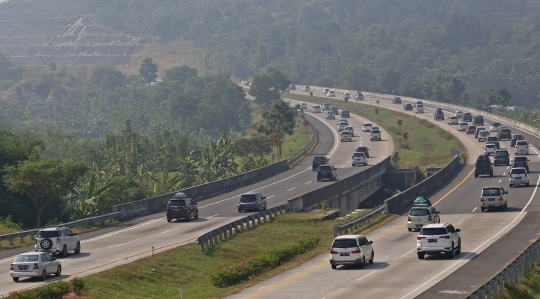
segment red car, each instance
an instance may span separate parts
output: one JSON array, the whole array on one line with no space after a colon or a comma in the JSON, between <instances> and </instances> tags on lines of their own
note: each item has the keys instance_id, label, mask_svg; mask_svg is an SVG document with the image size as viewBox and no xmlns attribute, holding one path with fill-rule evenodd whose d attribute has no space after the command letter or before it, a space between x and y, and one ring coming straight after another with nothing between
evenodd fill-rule
<instances>
[{"instance_id":1,"label":"red car","mask_svg":"<svg viewBox=\"0 0 540 299\"><path fill-rule=\"evenodd\" d=\"M467 135L474 134L475 134L476 128L476 126L471 125L467 127L466 133Z\"/></svg>"},{"instance_id":2,"label":"red car","mask_svg":"<svg viewBox=\"0 0 540 299\"><path fill-rule=\"evenodd\" d=\"M355 152L363 152L367 159L368 157L369 159L369 148L362 146L361 147L357 147L355 150Z\"/></svg>"}]
</instances>

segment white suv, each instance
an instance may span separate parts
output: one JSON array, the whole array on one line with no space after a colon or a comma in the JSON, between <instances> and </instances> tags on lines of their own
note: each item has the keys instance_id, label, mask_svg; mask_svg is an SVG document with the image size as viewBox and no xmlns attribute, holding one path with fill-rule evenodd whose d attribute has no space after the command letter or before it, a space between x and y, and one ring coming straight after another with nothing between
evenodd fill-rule
<instances>
[{"instance_id":1,"label":"white suv","mask_svg":"<svg viewBox=\"0 0 540 299\"><path fill-rule=\"evenodd\" d=\"M327 94L327 97L335 97L335 91L334 90L330 90Z\"/></svg>"},{"instance_id":2,"label":"white suv","mask_svg":"<svg viewBox=\"0 0 540 299\"><path fill-rule=\"evenodd\" d=\"M365 132L371 132L372 127L371 123L364 123L362 126L362 131Z\"/></svg>"},{"instance_id":3,"label":"white suv","mask_svg":"<svg viewBox=\"0 0 540 299\"><path fill-rule=\"evenodd\" d=\"M370 135L370 141L378 140L379 142L381 139L381 134L379 130L373 129L372 128Z\"/></svg>"},{"instance_id":4,"label":"white suv","mask_svg":"<svg viewBox=\"0 0 540 299\"><path fill-rule=\"evenodd\" d=\"M51 227L40 229L36 238L35 243L35 251L42 251L55 254L59 254L63 256L63 257L67 256L68 251L72 251L76 254L80 253L81 247L79 239L76 233L74 233L68 228L64 226L54 226L56 227Z\"/></svg>"},{"instance_id":5,"label":"white suv","mask_svg":"<svg viewBox=\"0 0 540 299\"><path fill-rule=\"evenodd\" d=\"M524 167L515 167L511 169L510 174L509 182L509 186L512 187L516 185L524 185L528 187L529 185L529 180L527 172L527 169Z\"/></svg>"},{"instance_id":6,"label":"white suv","mask_svg":"<svg viewBox=\"0 0 540 299\"><path fill-rule=\"evenodd\" d=\"M462 245L459 233L461 229L455 229L453 225L448 223L442 224L429 224L423 227L417 237L417 254L419 259L424 259L425 255L431 255L443 253L446 253L448 257L452 258L456 254L460 254L461 252Z\"/></svg>"},{"instance_id":7,"label":"white suv","mask_svg":"<svg viewBox=\"0 0 540 299\"><path fill-rule=\"evenodd\" d=\"M367 163L367 159L364 153L362 152L354 152L352 156L352 166L362 164L366 166L368 165Z\"/></svg>"},{"instance_id":8,"label":"white suv","mask_svg":"<svg viewBox=\"0 0 540 299\"><path fill-rule=\"evenodd\" d=\"M330 263L333 270L339 265L358 265L363 269L367 260L371 265L374 261L374 251L372 245L373 241L368 241L366 237L362 235L343 235L335 238L331 246L330 257Z\"/></svg>"},{"instance_id":9,"label":"white suv","mask_svg":"<svg viewBox=\"0 0 540 299\"><path fill-rule=\"evenodd\" d=\"M500 186L490 186L482 188L481 197L480 201L481 201L481 212L487 211L491 207L498 207L504 210L507 208L507 199L505 195L509 193Z\"/></svg>"},{"instance_id":10,"label":"white suv","mask_svg":"<svg viewBox=\"0 0 540 299\"><path fill-rule=\"evenodd\" d=\"M354 128L351 126L346 126L342 131L341 133L345 132L349 132L353 138L354 136Z\"/></svg>"},{"instance_id":11,"label":"white suv","mask_svg":"<svg viewBox=\"0 0 540 299\"><path fill-rule=\"evenodd\" d=\"M529 153L529 144L527 141L523 140L519 140L516 142L515 149L515 155L528 155Z\"/></svg>"},{"instance_id":12,"label":"white suv","mask_svg":"<svg viewBox=\"0 0 540 299\"><path fill-rule=\"evenodd\" d=\"M347 141L352 142L352 138L350 133L347 131L343 131L341 134L341 142Z\"/></svg>"},{"instance_id":13,"label":"white suv","mask_svg":"<svg viewBox=\"0 0 540 299\"><path fill-rule=\"evenodd\" d=\"M490 144L485 144L484 148L484 153L488 154L489 155L494 155L497 149L495 144L489 143Z\"/></svg>"},{"instance_id":14,"label":"white suv","mask_svg":"<svg viewBox=\"0 0 540 299\"><path fill-rule=\"evenodd\" d=\"M420 230L424 226L429 224L440 223L440 217L439 215L440 211L437 211L434 207L425 205L414 205L411 209L408 216L408 220L407 227L409 232L410 232L416 229Z\"/></svg>"}]
</instances>

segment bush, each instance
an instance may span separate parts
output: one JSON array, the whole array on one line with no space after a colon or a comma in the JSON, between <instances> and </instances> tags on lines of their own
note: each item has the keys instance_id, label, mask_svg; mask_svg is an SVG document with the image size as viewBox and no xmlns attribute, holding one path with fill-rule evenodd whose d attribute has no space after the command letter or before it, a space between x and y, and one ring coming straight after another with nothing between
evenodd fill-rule
<instances>
[{"instance_id":1,"label":"bush","mask_svg":"<svg viewBox=\"0 0 540 299\"><path fill-rule=\"evenodd\" d=\"M401 135L401 129L395 126L389 126L388 128L390 129L388 130L396 134L397 135Z\"/></svg>"},{"instance_id":2,"label":"bush","mask_svg":"<svg viewBox=\"0 0 540 299\"><path fill-rule=\"evenodd\" d=\"M435 125L427 120L425 119L421 119L419 122L421 125L427 128L433 128Z\"/></svg>"},{"instance_id":3,"label":"bush","mask_svg":"<svg viewBox=\"0 0 540 299\"><path fill-rule=\"evenodd\" d=\"M34 289L23 291L10 293L6 298L17 299L59 299L72 291L78 295L80 295L84 287L84 281L79 278L74 278L71 283L64 281L57 281L49 283Z\"/></svg>"},{"instance_id":4,"label":"bush","mask_svg":"<svg viewBox=\"0 0 540 299\"><path fill-rule=\"evenodd\" d=\"M81 293L84 288L84 281L80 278L75 278L71 280L71 286L74 293L78 295L81 295Z\"/></svg>"},{"instance_id":5,"label":"bush","mask_svg":"<svg viewBox=\"0 0 540 299\"><path fill-rule=\"evenodd\" d=\"M21 231L22 229L22 224L18 223L14 223L12 220L12 217L13 216L9 215L5 218L0 217L0 229L1 227L12 230Z\"/></svg>"},{"instance_id":6,"label":"bush","mask_svg":"<svg viewBox=\"0 0 540 299\"><path fill-rule=\"evenodd\" d=\"M313 249L317 246L320 241L320 237L309 237L300 240L292 244L268 250L252 260L245 262L241 262L241 260L237 266L226 267L211 276L211 281L214 286L222 288L238 284L260 274L270 270L286 262L291 260L297 256Z\"/></svg>"},{"instance_id":7,"label":"bush","mask_svg":"<svg viewBox=\"0 0 540 299\"><path fill-rule=\"evenodd\" d=\"M444 131L439 131L439 136L446 140L450 140L454 138L454 137L450 132Z\"/></svg>"}]
</instances>

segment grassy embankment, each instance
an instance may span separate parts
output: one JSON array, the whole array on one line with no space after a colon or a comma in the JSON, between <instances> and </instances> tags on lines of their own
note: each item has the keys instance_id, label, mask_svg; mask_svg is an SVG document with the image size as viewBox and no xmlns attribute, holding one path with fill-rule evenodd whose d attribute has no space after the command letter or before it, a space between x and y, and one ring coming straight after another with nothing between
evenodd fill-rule
<instances>
[{"instance_id":1,"label":"grassy embankment","mask_svg":"<svg viewBox=\"0 0 540 299\"><path fill-rule=\"evenodd\" d=\"M454 148L460 150L465 157L467 153L466 147L456 137L432 123L433 121L426 121L404 113L383 108L377 106L365 105L317 96L308 96L289 93L283 97L301 101L320 104L327 102L333 106L337 106L341 110L348 110L367 119L378 124L383 130L391 135L395 147L394 151L399 152L399 160L396 166L404 166L406 167L417 166L422 169L426 164L429 166L444 166L453 158L449 149ZM422 140L425 136L430 139L425 149ZM408 138L405 142L402 136L406 131L408 134ZM400 129L397 121L401 119L403 124ZM378 115L374 110L379 108Z\"/></svg>"},{"instance_id":2,"label":"grassy embankment","mask_svg":"<svg viewBox=\"0 0 540 299\"><path fill-rule=\"evenodd\" d=\"M540 299L540 260L538 260L530 271L516 283L509 284L505 286L504 295L500 298L507 299Z\"/></svg>"},{"instance_id":3,"label":"grassy embankment","mask_svg":"<svg viewBox=\"0 0 540 299\"><path fill-rule=\"evenodd\" d=\"M147 257L132 263L119 266L109 270L83 278L90 293L89 298L170 298L178 295L181 288L185 298L221 298L294 267L327 251L330 243L333 238L333 227L342 223L345 220L322 221L317 220L325 214L319 213L296 213L280 216L267 223L248 230L229 240L219 243L205 254L200 251L200 247L196 244L191 244L163 252L152 257ZM263 253L269 249L290 244L308 236L321 237L319 245L313 250L297 257L291 261L243 283L234 286L223 288L214 287L210 280L210 276L220 269L237 265ZM396 216L384 215L357 231L364 234L393 220Z\"/></svg>"}]
</instances>

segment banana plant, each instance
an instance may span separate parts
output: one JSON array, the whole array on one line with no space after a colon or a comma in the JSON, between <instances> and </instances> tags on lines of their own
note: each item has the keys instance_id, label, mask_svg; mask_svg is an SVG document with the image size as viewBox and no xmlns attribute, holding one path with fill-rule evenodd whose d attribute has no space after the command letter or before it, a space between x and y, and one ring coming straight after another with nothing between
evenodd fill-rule
<instances>
[{"instance_id":1,"label":"banana plant","mask_svg":"<svg viewBox=\"0 0 540 299\"><path fill-rule=\"evenodd\" d=\"M67 205L66 210L73 212L77 220L80 219L93 216L99 211L99 197L106 191L114 185L110 182L99 188L98 187L96 174L93 173L90 180L85 182L77 188L72 188L68 197L67 198Z\"/></svg>"}]
</instances>

